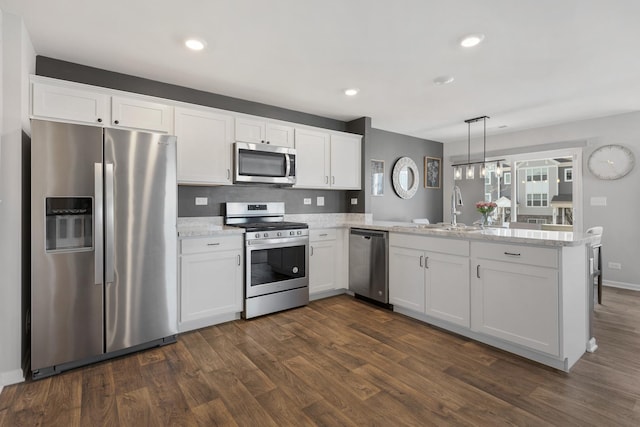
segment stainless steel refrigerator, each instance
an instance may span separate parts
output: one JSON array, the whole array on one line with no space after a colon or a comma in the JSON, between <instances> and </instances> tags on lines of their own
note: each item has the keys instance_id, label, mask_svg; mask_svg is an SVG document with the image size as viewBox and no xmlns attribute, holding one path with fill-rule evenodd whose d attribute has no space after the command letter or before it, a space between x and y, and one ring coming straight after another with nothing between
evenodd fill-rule
<instances>
[{"instance_id":1,"label":"stainless steel refrigerator","mask_svg":"<svg viewBox=\"0 0 640 427\"><path fill-rule=\"evenodd\" d=\"M33 378L41 378L78 366L140 349L175 341L177 330L177 228L176 137L168 135L32 120L31 162L31 366Z\"/></svg>"}]
</instances>

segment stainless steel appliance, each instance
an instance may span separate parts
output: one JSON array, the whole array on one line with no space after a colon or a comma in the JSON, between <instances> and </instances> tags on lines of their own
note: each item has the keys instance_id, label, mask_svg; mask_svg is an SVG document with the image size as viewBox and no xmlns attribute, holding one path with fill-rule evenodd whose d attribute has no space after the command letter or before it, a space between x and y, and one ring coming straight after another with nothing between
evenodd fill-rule
<instances>
[{"instance_id":1,"label":"stainless steel appliance","mask_svg":"<svg viewBox=\"0 0 640 427\"><path fill-rule=\"evenodd\" d=\"M234 158L235 162L234 175L234 183L258 183L277 184L285 186L290 186L296 184L296 151L292 148L276 146L265 144L256 144L252 143L236 142L234 145Z\"/></svg>"},{"instance_id":2,"label":"stainless steel appliance","mask_svg":"<svg viewBox=\"0 0 640 427\"><path fill-rule=\"evenodd\" d=\"M388 288L388 232L362 229L351 229L349 241L349 289L357 296L372 300L376 302L389 305Z\"/></svg>"},{"instance_id":3,"label":"stainless steel appliance","mask_svg":"<svg viewBox=\"0 0 640 427\"><path fill-rule=\"evenodd\" d=\"M309 247L308 224L284 221L284 203L279 202L261 203L245 203L227 202L225 224L245 228L245 264L245 293L244 318L249 318L309 304L309 284L308 267Z\"/></svg>"},{"instance_id":4,"label":"stainless steel appliance","mask_svg":"<svg viewBox=\"0 0 640 427\"><path fill-rule=\"evenodd\" d=\"M31 151L31 326L31 367L34 378L41 378L78 366L143 348L175 341L177 329L177 228L176 140L174 136L33 120Z\"/></svg>"}]
</instances>

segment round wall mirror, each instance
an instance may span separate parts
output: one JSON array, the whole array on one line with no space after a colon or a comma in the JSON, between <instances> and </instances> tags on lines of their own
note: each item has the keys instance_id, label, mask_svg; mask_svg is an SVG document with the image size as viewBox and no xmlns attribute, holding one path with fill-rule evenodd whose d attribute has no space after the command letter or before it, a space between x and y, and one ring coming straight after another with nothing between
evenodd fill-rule
<instances>
[{"instance_id":1,"label":"round wall mirror","mask_svg":"<svg viewBox=\"0 0 640 427\"><path fill-rule=\"evenodd\" d=\"M413 197L417 191L420 182L418 169L416 164L410 157L401 157L395 164L393 169L392 178L393 186L398 196L404 199L409 199Z\"/></svg>"}]
</instances>

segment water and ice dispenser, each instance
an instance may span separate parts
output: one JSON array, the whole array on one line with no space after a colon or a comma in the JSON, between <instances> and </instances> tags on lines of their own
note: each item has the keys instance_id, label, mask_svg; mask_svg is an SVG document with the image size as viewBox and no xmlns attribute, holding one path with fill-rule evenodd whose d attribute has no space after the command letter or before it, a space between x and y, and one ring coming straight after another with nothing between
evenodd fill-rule
<instances>
[{"instance_id":1,"label":"water and ice dispenser","mask_svg":"<svg viewBox=\"0 0 640 427\"><path fill-rule=\"evenodd\" d=\"M47 252L82 250L93 249L93 201L92 197L47 197L45 201L46 205L45 209L46 221L46 238L45 247Z\"/></svg>"}]
</instances>

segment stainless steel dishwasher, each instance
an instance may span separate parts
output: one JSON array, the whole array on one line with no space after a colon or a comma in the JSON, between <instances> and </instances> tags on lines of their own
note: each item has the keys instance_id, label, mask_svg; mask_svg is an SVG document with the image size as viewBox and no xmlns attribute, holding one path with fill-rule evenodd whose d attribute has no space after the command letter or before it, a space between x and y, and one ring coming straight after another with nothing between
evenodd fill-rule
<instances>
[{"instance_id":1,"label":"stainless steel dishwasher","mask_svg":"<svg viewBox=\"0 0 640 427\"><path fill-rule=\"evenodd\" d=\"M363 297L388 306L388 232L362 229L351 229L349 240L349 289L358 297Z\"/></svg>"}]
</instances>

